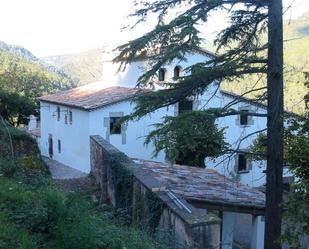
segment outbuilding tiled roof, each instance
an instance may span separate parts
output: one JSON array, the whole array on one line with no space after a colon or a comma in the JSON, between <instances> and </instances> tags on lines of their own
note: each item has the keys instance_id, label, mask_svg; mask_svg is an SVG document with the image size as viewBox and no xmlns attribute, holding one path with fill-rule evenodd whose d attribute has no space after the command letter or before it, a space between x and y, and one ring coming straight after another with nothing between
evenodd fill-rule
<instances>
[{"instance_id":1,"label":"outbuilding tiled roof","mask_svg":"<svg viewBox=\"0 0 309 249\"><path fill-rule=\"evenodd\" d=\"M130 99L137 94L140 90L133 88L122 87L118 86L105 88L103 82L96 82L79 87L49 95L40 97L38 100L51 103L64 105L81 109L87 110L91 110L99 108L116 103L122 101Z\"/></svg>"},{"instance_id":2,"label":"outbuilding tiled roof","mask_svg":"<svg viewBox=\"0 0 309 249\"><path fill-rule=\"evenodd\" d=\"M263 209L265 206L265 194L248 186L242 184L235 180L226 177L213 169L192 167L181 165L176 165L172 166L168 164L144 160L134 160L135 163L139 164L139 169L137 174L135 174L140 180L146 184L148 180L151 181L151 177L155 178L159 184L157 188L162 188L163 186L182 196L189 201L196 201L215 204L222 204L245 207ZM152 188L156 188L154 182L150 182Z\"/></svg>"},{"instance_id":3,"label":"outbuilding tiled roof","mask_svg":"<svg viewBox=\"0 0 309 249\"><path fill-rule=\"evenodd\" d=\"M28 130L27 132L32 135L36 137L41 137L41 130L39 126L38 128L36 128L32 130Z\"/></svg>"}]
</instances>

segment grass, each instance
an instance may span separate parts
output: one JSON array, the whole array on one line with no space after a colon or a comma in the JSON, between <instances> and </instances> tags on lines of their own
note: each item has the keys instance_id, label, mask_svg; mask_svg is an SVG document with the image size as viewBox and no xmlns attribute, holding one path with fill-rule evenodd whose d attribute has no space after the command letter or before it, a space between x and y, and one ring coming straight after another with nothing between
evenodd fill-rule
<instances>
[{"instance_id":1,"label":"grass","mask_svg":"<svg viewBox=\"0 0 309 249\"><path fill-rule=\"evenodd\" d=\"M103 206L98 202L98 198L93 198L96 192L88 190L81 192L65 191L56 186L51 179L48 169L40 157L36 142L27 135L21 133L12 127L10 132L13 140L14 150L14 157L10 156L10 147L4 132L0 128L0 236L0 249L100 249L164 249L168 247L155 242L149 235L142 231L131 227L126 216L110 207Z\"/></svg>"},{"instance_id":2,"label":"grass","mask_svg":"<svg viewBox=\"0 0 309 249\"><path fill-rule=\"evenodd\" d=\"M14 249L18 248L27 249L46 249L110 249L128 249L167 248L153 241L148 235L136 229L123 225L122 226L111 217L111 213L103 212L96 203L92 201L88 198L78 193L67 193L49 184L41 186L35 186L27 184L15 179L11 179L1 176L0 179L0 249Z\"/></svg>"}]
</instances>

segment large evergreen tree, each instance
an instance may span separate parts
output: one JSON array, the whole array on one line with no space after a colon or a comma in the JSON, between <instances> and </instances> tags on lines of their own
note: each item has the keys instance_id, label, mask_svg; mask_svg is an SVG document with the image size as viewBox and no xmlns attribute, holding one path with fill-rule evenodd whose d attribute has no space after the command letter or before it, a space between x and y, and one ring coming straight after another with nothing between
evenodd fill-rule
<instances>
[{"instance_id":1,"label":"large evergreen tree","mask_svg":"<svg viewBox=\"0 0 309 249\"><path fill-rule=\"evenodd\" d=\"M218 10L225 10L229 18L229 26L219 33L215 41L219 55L207 61L193 65L189 69L192 73L181 78L178 83L169 85L164 89L143 94L136 98L137 105L134 112L130 118L139 118L150 112L176 103L188 97L203 93L212 82L225 80L238 82L239 77L259 73L267 75L268 125L268 133L269 139L268 148L266 210L266 229L265 248L272 249L280 248L278 241L281 231L281 213L280 204L282 200L282 180L283 146L282 136L283 130L283 89L282 22L282 0L155 0L153 1L142 1L137 4L138 8L133 15L138 18L137 23L146 21L149 15L157 15L158 21L154 29L142 36L119 47L120 54L113 60L120 63L120 70L124 69L126 65L141 57L147 56L152 67L139 77L137 87L151 86L154 78L160 68L176 59L184 60L187 54L194 52L198 47L202 45L203 39L198 27L211 21L210 14ZM236 110L229 108L215 110L198 110L215 118L224 116L241 114ZM165 138L163 133L159 130L150 134L147 141L155 140L164 142ZM192 116L183 114L173 118L175 123L180 122L185 123L185 119L192 124ZM268 44L262 44L259 38L261 33L268 30ZM182 11L171 19L171 12L178 8ZM169 126L168 119L162 124L173 131L174 126ZM185 134L190 127L188 124L183 126ZM252 116L258 115L254 113L247 113ZM166 147L161 144L161 149Z\"/></svg>"}]
</instances>

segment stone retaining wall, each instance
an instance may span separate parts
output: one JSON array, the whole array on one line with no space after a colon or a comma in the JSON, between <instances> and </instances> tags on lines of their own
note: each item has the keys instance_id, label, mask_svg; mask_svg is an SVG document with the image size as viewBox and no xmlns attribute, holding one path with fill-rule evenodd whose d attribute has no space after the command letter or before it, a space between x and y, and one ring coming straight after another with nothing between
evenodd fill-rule
<instances>
[{"instance_id":1,"label":"stone retaining wall","mask_svg":"<svg viewBox=\"0 0 309 249\"><path fill-rule=\"evenodd\" d=\"M114 207L124 209L132 218L132 224L137 226L147 231L162 240L168 234L172 235L178 248L189 248L193 245L197 248L217 248L220 243L220 219L205 212L203 214L188 203L180 196L176 196L191 210L191 214L185 210L178 207L170 198L165 191L165 187L159 182L147 175L141 170L139 165L135 163L123 153L118 150L106 141L101 136L90 136L91 162L91 172L101 189L101 201L112 204Z\"/></svg>"}]
</instances>

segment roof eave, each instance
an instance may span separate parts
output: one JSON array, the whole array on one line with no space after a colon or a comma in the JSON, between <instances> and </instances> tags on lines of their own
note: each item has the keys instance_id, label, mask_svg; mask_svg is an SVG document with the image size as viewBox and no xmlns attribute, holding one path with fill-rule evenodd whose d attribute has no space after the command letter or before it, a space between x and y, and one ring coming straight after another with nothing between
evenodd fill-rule
<instances>
[{"instance_id":1,"label":"roof eave","mask_svg":"<svg viewBox=\"0 0 309 249\"><path fill-rule=\"evenodd\" d=\"M57 105L60 105L72 108L81 110L90 112L93 111L104 108L108 107L112 105L118 104L119 103L128 101L134 98L136 96L132 96L127 98L119 100L105 104L99 106L88 108L76 105L74 105L66 103L49 100L39 98L37 99L41 102L45 102Z\"/></svg>"}]
</instances>

